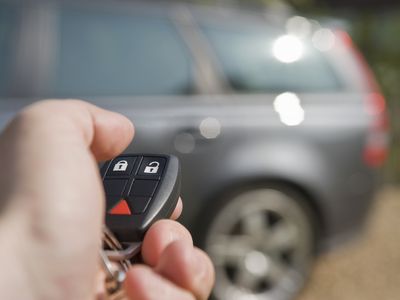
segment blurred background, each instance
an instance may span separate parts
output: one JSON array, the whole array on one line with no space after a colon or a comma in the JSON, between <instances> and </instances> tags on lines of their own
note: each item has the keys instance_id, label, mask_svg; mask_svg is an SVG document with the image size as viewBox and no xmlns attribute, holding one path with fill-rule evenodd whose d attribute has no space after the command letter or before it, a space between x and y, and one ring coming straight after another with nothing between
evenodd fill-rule
<instances>
[{"instance_id":1,"label":"blurred background","mask_svg":"<svg viewBox=\"0 0 400 300\"><path fill-rule=\"evenodd\" d=\"M217 280L212 299L227 300L400 299L400 186L400 122L397 117L400 112L400 4L393 0L222 0L163 1L97 0L74 1L53 0L0 0L0 128L25 105L44 98L80 98L126 115L136 124L135 142L125 151L147 153L169 153L180 157L183 175L182 193L185 209L181 220L192 232L195 243L209 253L216 267Z\"/></svg>"}]
</instances>

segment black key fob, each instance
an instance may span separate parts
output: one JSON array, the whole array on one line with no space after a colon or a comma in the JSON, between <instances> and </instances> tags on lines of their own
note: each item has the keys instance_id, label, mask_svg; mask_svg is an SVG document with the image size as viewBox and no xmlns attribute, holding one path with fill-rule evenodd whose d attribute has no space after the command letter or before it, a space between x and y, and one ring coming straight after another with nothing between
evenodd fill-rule
<instances>
[{"instance_id":1,"label":"black key fob","mask_svg":"<svg viewBox=\"0 0 400 300\"><path fill-rule=\"evenodd\" d=\"M124 154L105 163L101 169L101 175L103 180L106 197L106 209L105 222L107 227L115 236L121 244L128 244L142 241L144 235L148 228L157 220L169 218L175 209L180 193L180 168L178 159L174 156L170 155L146 154Z\"/></svg>"}]
</instances>

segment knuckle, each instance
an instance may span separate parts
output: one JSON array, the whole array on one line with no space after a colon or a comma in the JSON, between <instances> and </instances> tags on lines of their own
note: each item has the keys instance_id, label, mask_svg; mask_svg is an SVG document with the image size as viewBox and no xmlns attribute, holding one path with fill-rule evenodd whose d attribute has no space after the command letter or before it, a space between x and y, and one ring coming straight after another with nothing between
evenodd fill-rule
<instances>
[{"instance_id":1,"label":"knuckle","mask_svg":"<svg viewBox=\"0 0 400 300\"><path fill-rule=\"evenodd\" d=\"M14 118L10 124L10 128L17 131L27 133L40 131L43 134L53 134L54 130L64 133L79 131L83 131L85 138L90 140L92 133L92 120L89 112L86 108L84 102L80 100L62 100L51 99L40 101L28 106L19 112Z\"/></svg>"}]
</instances>

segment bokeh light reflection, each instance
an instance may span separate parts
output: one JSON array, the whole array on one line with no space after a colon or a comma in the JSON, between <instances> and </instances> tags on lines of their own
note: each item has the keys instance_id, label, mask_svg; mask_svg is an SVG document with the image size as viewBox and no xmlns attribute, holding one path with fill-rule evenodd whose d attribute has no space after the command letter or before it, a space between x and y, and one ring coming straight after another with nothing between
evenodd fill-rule
<instances>
[{"instance_id":1,"label":"bokeh light reflection","mask_svg":"<svg viewBox=\"0 0 400 300\"><path fill-rule=\"evenodd\" d=\"M281 36L274 42L272 50L275 58L280 61L284 63L292 63L297 61L302 58L304 51L304 47L302 41L298 37L288 34L290 35L285 35Z\"/></svg>"},{"instance_id":2,"label":"bokeh light reflection","mask_svg":"<svg viewBox=\"0 0 400 300\"><path fill-rule=\"evenodd\" d=\"M312 42L314 47L321 51L328 51L332 49L334 47L335 43L335 36L333 32L329 29L325 28L321 28L314 33L312 37Z\"/></svg>"},{"instance_id":3,"label":"bokeh light reflection","mask_svg":"<svg viewBox=\"0 0 400 300\"><path fill-rule=\"evenodd\" d=\"M286 92L277 96L274 101L273 105L275 110L279 115L281 122L288 126L296 126L301 124L304 120L305 116L305 112L301 105L300 99L295 93Z\"/></svg>"}]
</instances>

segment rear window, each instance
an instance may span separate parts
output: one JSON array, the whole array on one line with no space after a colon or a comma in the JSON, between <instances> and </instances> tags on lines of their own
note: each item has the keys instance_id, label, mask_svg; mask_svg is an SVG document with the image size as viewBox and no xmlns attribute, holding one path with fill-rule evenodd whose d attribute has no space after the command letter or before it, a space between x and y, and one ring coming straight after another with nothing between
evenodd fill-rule
<instances>
[{"instance_id":1,"label":"rear window","mask_svg":"<svg viewBox=\"0 0 400 300\"><path fill-rule=\"evenodd\" d=\"M183 94L190 93L192 89L191 66L189 55L174 26L168 19L158 16L135 15L130 13L118 12L84 10L72 8L65 8L60 11L59 22L59 40L58 51L53 72L53 81L50 85L52 95L63 97L86 96L170 94Z\"/></svg>"},{"instance_id":2,"label":"rear window","mask_svg":"<svg viewBox=\"0 0 400 300\"><path fill-rule=\"evenodd\" d=\"M201 24L202 30L210 42L232 87L239 92L282 92L286 91L303 92L334 91L342 87L324 55L305 40L295 40L294 47L298 46L297 42L301 42L301 57L296 57L296 49L288 50L291 46L291 38L265 24L265 28L249 25L241 26L230 24L229 25ZM283 38L280 42L276 48L278 38ZM275 51L282 51L282 57Z\"/></svg>"}]
</instances>

